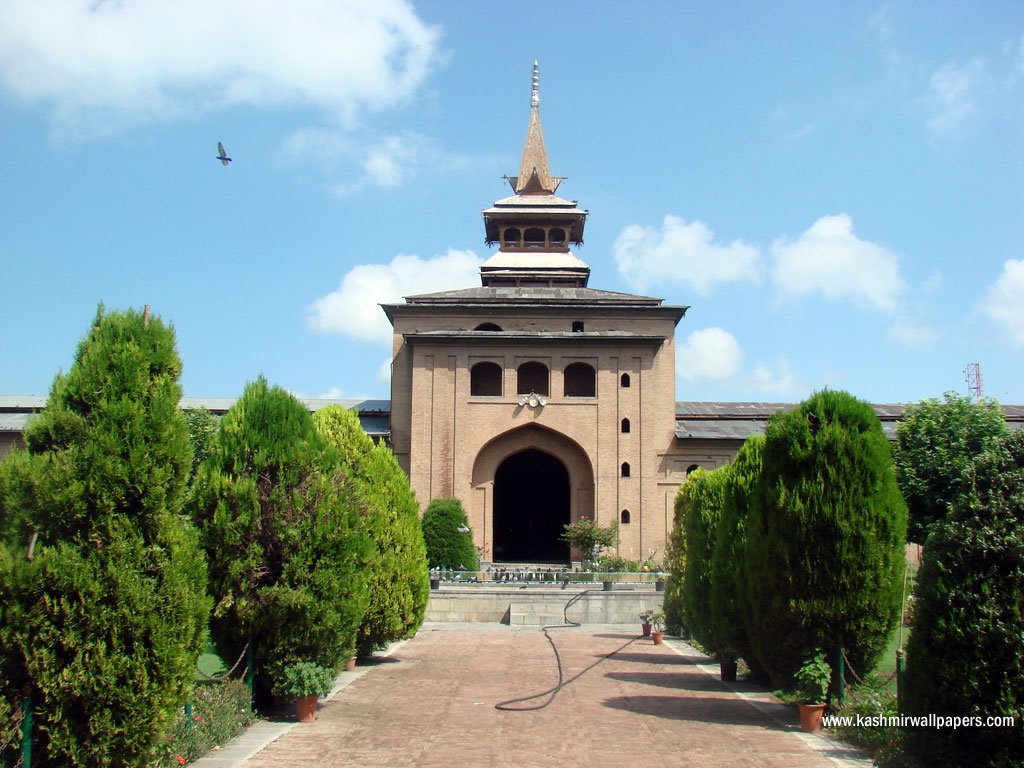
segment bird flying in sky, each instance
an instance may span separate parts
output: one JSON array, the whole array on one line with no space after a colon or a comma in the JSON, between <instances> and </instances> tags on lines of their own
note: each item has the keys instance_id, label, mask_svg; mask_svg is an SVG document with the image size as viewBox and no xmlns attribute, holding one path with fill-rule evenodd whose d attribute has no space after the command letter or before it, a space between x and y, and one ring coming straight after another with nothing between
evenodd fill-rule
<instances>
[{"instance_id":1,"label":"bird flying in sky","mask_svg":"<svg viewBox=\"0 0 1024 768\"><path fill-rule=\"evenodd\" d=\"M221 161L222 165L227 166L232 160L232 158L228 157L226 153L225 149L222 143L218 142L218 159Z\"/></svg>"}]
</instances>

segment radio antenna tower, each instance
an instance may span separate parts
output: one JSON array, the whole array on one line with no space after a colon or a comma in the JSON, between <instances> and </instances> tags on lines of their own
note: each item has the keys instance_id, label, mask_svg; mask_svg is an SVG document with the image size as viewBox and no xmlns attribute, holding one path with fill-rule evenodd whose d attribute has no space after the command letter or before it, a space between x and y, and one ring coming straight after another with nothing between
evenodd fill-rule
<instances>
[{"instance_id":1,"label":"radio antenna tower","mask_svg":"<svg viewBox=\"0 0 1024 768\"><path fill-rule=\"evenodd\" d=\"M983 384L982 375L980 369L980 363L969 363L964 372L968 390L968 394L976 400L981 400L983 396Z\"/></svg>"}]
</instances>

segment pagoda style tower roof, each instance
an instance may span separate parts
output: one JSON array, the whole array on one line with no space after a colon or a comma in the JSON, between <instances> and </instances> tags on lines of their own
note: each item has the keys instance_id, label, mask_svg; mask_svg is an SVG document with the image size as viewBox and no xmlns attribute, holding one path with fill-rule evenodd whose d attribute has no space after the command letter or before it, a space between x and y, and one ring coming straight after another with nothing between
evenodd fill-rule
<instances>
[{"instance_id":1,"label":"pagoda style tower roof","mask_svg":"<svg viewBox=\"0 0 1024 768\"><path fill-rule=\"evenodd\" d=\"M551 175L539 114L539 65L534 61L529 123L518 177L506 177L515 195L495 202L492 207L483 211L487 244L498 244L499 251L481 266L481 281L484 286L503 286L536 285L585 287L589 278L589 266L569 250L571 245L581 246L587 211L578 208L576 202L558 197L555 192L563 179Z\"/></svg>"},{"instance_id":2,"label":"pagoda style tower roof","mask_svg":"<svg viewBox=\"0 0 1024 768\"><path fill-rule=\"evenodd\" d=\"M516 195L553 195L563 179L551 176L539 114L539 66L535 60L534 65L530 115L527 133L518 176L507 178Z\"/></svg>"}]
</instances>

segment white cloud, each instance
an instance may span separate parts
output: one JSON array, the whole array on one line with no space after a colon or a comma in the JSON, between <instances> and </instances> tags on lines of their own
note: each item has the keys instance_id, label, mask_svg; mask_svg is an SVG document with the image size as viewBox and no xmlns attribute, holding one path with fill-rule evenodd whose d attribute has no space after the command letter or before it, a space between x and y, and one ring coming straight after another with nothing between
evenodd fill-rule
<instances>
[{"instance_id":1,"label":"white cloud","mask_svg":"<svg viewBox=\"0 0 1024 768\"><path fill-rule=\"evenodd\" d=\"M781 356L776 361L774 370L765 363L759 362L755 367L751 379L750 385L752 390L758 393L766 393L773 396L794 396L799 395L807 390L806 385L799 375L793 372L787 359Z\"/></svg>"},{"instance_id":2,"label":"white cloud","mask_svg":"<svg viewBox=\"0 0 1024 768\"><path fill-rule=\"evenodd\" d=\"M990 286L980 307L1015 346L1024 346L1024 260L1011 260L1004 262L1003 271L994 284Z\"/></svg>"},{"instance_id":3,"label":"white cloud","mask_svg":"<svg viewBox=\"0 0 1024 768\"><path fill-rule=\"evenodd\" d=\"M392 358L389 357L384 359L378 367L376 377L378 381L388 384L390 385L392 369Z\"/></svg>"},{"instance_id":4,"label":"white cloud","mask_svg":"<svg viewBox=\"0 0 1024 768\"><path fill-rule=\"evenodd\" d=\"M336 196L345 197L371 187L392 188L406 184L425 168L440 174L472 168L493 166L493 160L454 153L441 149L434 140L414 132L377 137L369 141L345 131L327 127L314 127L294 131L284 142L284 152L290 159L320 166L331 180L331 189ZM355 180L332 181L340 176L346 176Z\"/></svg>"},{"instance_id":5,"label":"white cloud","mask_svg":"<svg viewBox=\"0 0 1024 768\"><path fill-rule=\"evenodd\" d=\"M355 266L344 276L338 289L316 300L309 308L309 326L315 331L325 333L337 333L363 341L390 343L392 329L379 304L397 302L407 295L434 292L479 284L479 270L482 260L472 251L450 249L446 254L425 260L415 255L398 255L388 264L367 264Z\"/></svg>"},{"instance_id":6,"label":"white cloud","mask_svg":"<svg viewBox=\"0 0 1024 768\"><path fill-rule=\"evenodd\" d=\"M772 244L772 252L774 259L773 282L785 295L800 295L819 292L832 299L849 299L888 311L894 310L905 285L900 275L897 255L877 244L861 240L854 235L851 217L844 213L838 215L821 217L793 243L781 237Z\"/></svg>"},{"instance_id":7,"label":"white cloud","mask_svg":"<svg viewBox=\"0 0 1024 768\"><path fill-rule=\"evenodd\" d=\"M939 333L932 327L916 319L909 317L898 317L892 323L887 333L889 338L904 346L917 348L934 346L940 338Z\"/></svg>"},{"instance_id":8,"label":"white cloud","mask_svg":"<svg viewBox=\"0 0 1024 768\"><path fill-rule=\"evenodd\" d=\"M976 110L976 92L985 74L986 64L983 59L975 59L964 64L950 62L945 64L933 73L929 82L929 101L932 114L928 122L928 128L935 135L955 135L961 132Z\"/></svg>"},{"instance_id":9,"label":"white cloud","mask_svg":"<svg viewBox=\"0 0 1024 768\"><path fill-rule=\"evenodd\" d=\"M353 182L335 183L332 188L335 195L342 196L353 194L367 187L392 188L400 186L415 174L421 155L428 154L435 159L437 153L430 148L427 139L415 134L385 136L371 143L366 143L348 133L335 129L319 127L301 129L292 133L284 142L284 153L295 160L315 162L331 176L337 175L336 167L342 165L347 170L353 164L359 168L357 179Z\"/></svg>"},{"instance_id":10,"label":"white cloud","mask_svg":"<svg viewBox=\"0 0 1024 768\"><path fill-rule=\"evenodd\" d=\"M330 389L323 393L318 395L315 399L335 400L339 399L343 399L346 397L344 391L339 386L332 386Z\"/></svg>"},{"instance_id":11,"label":"white cloud","mask_svg":"<svg viewBox=\"0 0 1024 768\"><path fill-rule=\"evenodd\" d=\"M683 343L678 345L676 357L677 374L682 378L689 381L706 379L717 380L726 379L736 375L739 370L743 354L740 345L733 335L721 328L713 327L691 332Z\"/></svg>"},{"instance_id":12,"label":"white cloud","mask_svg":"<svg viewBox=\"0 0 1024 768\"><path fill-rule=\"evenodd\" d=\"M297 398L305 400L360 400L373 399L366 395L352 394L347 392L339 386L333 386L324 392L314 395L310 395L304 392L292 389L287 390Z\"/></svg>"},{"instance_id":13,"label":"white cloud","mask_svg":"<svg viewBox=\"0 0 1024 768\"><path fill-rule=\"evenodd\" d=\"M706 294L715 284L740 280L756 281L760 279L760 250L737 239L727 246L713 243L714 233L708 226L699 221L688 223L676 216L669 214L664 217L661 229L633 224L624 228L614 243L614 255L619 273L632 288L639 290L670 283L691 287L701 294Z\"/></svg>"},{"instance_id":14,"label":"white cloud","mask_svg":"<svg viewBox=\"0 0 1024 768\"><path fill-rule=\"evenodd\" d=\"M940 270L936 269L927 277L922 285L922 290L926 293L931 293L936 291L941 288L944 282L944 276Z\"/></svg>"},{"instance_id":15,"label":"white cloud","mask_svg":"<svg viewBox=\"0 0 1024 768\"><path fill-rule=\"evenodd\" d=\"M38 0L28 3L0 3L0 86L24 100L48 104L65 130L84 122L90 130L111 130L116 123L171 119L227 106L313 105L348 123L361 111L385 108L406 100L421 84L438 57L439 30L424 23L406 0L294 0L288 3L254 3L247 0L146 0L142 2L62 2L58 0Z\"/></svg>"},{"instance_id":16,"label":"white cloud","mask_svg":"<svg viewBox=\"0 0 1024 768\"><path fill-rule=\"evenodd\" d=\"M416 137L391 136L376 144L367 148L362 163L362 175L356 182L349 184L339 184L334 187L335 194L342 195L352 194L368 186L384 188L392 188L400 186L415 173L420 154L420 140Z\"/></svg>"},{"instance_id":17,"label":"white cloud","mask_svg":"<svg viewBox=\"0 0 1024 768\"><path fill-rule=\"evenodd\" d=\"M890 17L890 8L887 6L882 6L879 10L868 19L868 28L876 31L881 38L890 39L893 35L893 29Z\"/></svg>"}]
</instances>

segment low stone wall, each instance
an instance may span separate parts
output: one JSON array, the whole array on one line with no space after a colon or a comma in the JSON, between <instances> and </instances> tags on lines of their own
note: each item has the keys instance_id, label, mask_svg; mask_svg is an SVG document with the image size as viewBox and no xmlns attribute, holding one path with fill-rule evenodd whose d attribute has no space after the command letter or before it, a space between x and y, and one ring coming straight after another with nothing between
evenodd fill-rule
<instances>
[{"instance_id":1,"label":"low stone wall","mask_svg":"<svg viewBox=\"0 0 1024 768\"><path fill-rule=\"evenodd\" d=\"M600 587L593 588L571 585L563 589L531 588L459 587L443 585L439 589L431 590L425 620L439 622L495 622L514 625L530 625L539 626L564 623L566 617L581 624L639 624L639 613L645 610L661 610L664 593L644 588L616 588L606 592ZM565 605L579 595L565 613Z\"/></svg>"}]
</instances>

